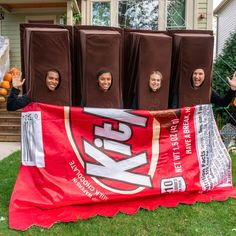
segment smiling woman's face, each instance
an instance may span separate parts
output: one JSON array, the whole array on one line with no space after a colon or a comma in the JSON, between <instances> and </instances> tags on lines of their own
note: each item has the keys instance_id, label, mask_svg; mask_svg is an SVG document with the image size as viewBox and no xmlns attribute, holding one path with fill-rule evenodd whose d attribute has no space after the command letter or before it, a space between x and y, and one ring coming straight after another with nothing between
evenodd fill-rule
<instances>
[{"instance_id":1,"label":"smiling woman's face","mask_svg":"<svg viewBox=\"0 0 236 236\"><path fill-rule=\"evenodd\" d=\"M98 84L101 90L105 92L107 92L111 86L112 82L112 78L111 73L108 72L106 73L101 74L98 78Z\"/></svg>"},{"instance_id":2,"label":"smiling woman's face","mask_svg":"<svg viewBox=\"0 0 236 236\"><path fill-rule=\"evenodd\" d=\"M205 73L203 69L199 68L200 69L195 69L192 75L192 79L193 87L195 88L199 88L201 86L205 79Z\"/></svg>"},{"instance_id":3,"label":"smiling woman's face","mask_svg":"<svg viewBox=\"0 0 236 236\"><path fill-rule=\"evenodd\" d=\"M152 91L155 92L161 88L161 81L162 79L160 75L158 74L153 73L153 75L152 73L149 79L149 86Z\"/></svg>"}]
</instances>

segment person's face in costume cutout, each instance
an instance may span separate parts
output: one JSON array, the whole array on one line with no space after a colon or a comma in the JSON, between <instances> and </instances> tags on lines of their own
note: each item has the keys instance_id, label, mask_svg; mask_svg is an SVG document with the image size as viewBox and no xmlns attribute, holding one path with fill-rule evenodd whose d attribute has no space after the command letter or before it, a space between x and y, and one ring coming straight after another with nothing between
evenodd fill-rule
<instances>
[{"instance_id":1,"label":"person's face in costume cutout","mask_svg":"<svg viewBox=\"0 0 236 236\"><path fill-rule=\"evenodd\" d=\"M104 92L107 92L111 86L112 82L112 77L111 73L107 72L102 74L98 77L98 85L100 89Z\"/></svg>"},{"instance_id":2,"label":"person's face in costume cutout","mask_svg":"<svg viewBox=\"0 0 236 236\"><path fill-rule=\"evenodd\" d=\"M47 88L51 91L54 91L59 87L61 78L59 74L60 73L55 70L49 70L46 75L45 80L45 84ZM25 81L25 79L22 79L22 72L20 71L19 73L14 75L13 77L12 84L14 88L18 89L22 89L22 87Z\"/></svg>"},{"instance_id":3,"label":"person's face in costume cutout","mask_svg":"<svg viewBox=\"0 0 236 236\"><path fill-rule=\"evenodd\" d=\"M151 91L155 92L161 88L161 86L162 76L160 72L156 73L155 72L151 74L149 80L149 86L151 90Z\"/></svg>"},{"instance_id":4,"label":"person's face in costume cutout","mask_svg":"<svg viewBox=\"0 0 236 236\"><path fill-rule=\"evenodd\" d=\"M205 79L205 73L203 69L199 68L200 69L195 69L193 72L192 77L192 81L193 87L194 89L198 89L203 83Z\"/></svg>"},{"instance_id":5,"label":"person's face in costume cutout","mask_svg":"<svg viewBox=\"0 0 236 236\"><path fill-rule=\"evenodd\" d=\"M47 88L51 91L55 91L59 84L59 74L55 71L49 71L47 72L46 81L45 80Z\"/></svg>"}]
</instances>

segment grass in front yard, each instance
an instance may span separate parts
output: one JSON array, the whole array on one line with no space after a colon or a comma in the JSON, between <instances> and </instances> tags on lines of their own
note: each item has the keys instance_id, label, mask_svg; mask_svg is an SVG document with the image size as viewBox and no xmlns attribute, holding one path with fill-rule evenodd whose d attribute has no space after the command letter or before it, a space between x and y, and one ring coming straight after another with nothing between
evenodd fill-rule
<instances>
[{"instance_id":1,"label":"grass in front yard","mask_svg":"<svg viewBox=\"0 0 236 236\"><path fill-rule=\"evenodd\" d=\"M153 211L139 210L137 214L131 216L120 213L112 218L97 216L85 221L80 220L70 223L61 223L55 224L52 228L48 229L37 227L32 227L28 230L23 232L8 229L8 209L11 193L19 170L20 162L20 152L16 152L0 162L0 236L28 235L35 236L65 236L81 236L88 235L95 236L110 235L126 236L164 235L173 236L171 235L181 236L179 235L194 236L199 235L203 236L236 235L236 199L230 199L224 202L197 203L193 205L185 205L181 204L175 208L166 208L160 207ZM233 170L234 182L236 185L236 155L231 155L233 160Z\"/></svg>"}]
</instances>

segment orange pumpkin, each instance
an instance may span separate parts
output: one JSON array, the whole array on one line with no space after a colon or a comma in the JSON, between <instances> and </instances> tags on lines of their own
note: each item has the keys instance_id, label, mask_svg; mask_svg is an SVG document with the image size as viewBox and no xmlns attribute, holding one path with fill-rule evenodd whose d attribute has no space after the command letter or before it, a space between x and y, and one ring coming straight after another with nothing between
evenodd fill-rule
<instances>
[{"instance_id":1,"label":"orange pumpkin","mask_svg":"<svg viewBox=\"0 0 236 236\"><path fill-rule=\"evenodd\" d=\"M3 78L4 82L5 81L11 82L12 80L12 74L8 72L8 73L5 74Z\"/></svg>"},{"instance_id":2,"label":"orange pumpkin","mask_svg":"<svg viewBox=\"0 0 236 236\"><path fill-rule=\"evenodd\" d=\"M6 100L6 98L0 95L0 103L4 103Z\"/></svg>"},{"instance_id":3,"label":"orange pumpkin","mask_svg":"<svg viewBox=\"0 0 236 236\"><path fill-rule=\"evenodd\" d=\"M20 70L18 68L14 67L12 69L11 67L10 73L13 75L19 75L20 74Z\"/></svg>"},{"instance_id":4,"label":"orange pumpkin","mask_svg":"<svg viewBox=\"0 0 236 236\"><path fill-rule=\"evenodd\" d=\"M11 88L10 83L9 81L2 81L0 85L0 87L4 88L8 90Z\"/></svg>"},{"instance_id":5,"label":"orange pumpkin","mask_svg":"<svg viewBox=\"0 0 236 236\"><path fill-rule=\"evenodd\" d=\"M0 95L5 96L6 96L8 92L7 91L5 88L0 88Z\"/></svg>"}]
</instances>

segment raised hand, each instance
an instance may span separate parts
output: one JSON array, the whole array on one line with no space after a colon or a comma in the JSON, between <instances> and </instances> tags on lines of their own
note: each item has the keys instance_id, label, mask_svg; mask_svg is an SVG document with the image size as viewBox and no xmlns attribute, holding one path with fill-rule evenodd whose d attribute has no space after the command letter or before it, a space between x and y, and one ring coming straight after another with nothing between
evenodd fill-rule
<instances>
[{"instance_id":1,"label":"raised hand","mask_svg":"<svg viewBox=\"0 0 236 236\"><path fill-rule=\"evenodd\" d=\"M228 78L227 77L228 81L228 82L232 90L236 91L236 70L233 75L232 79Z\"/></svg>"},{"instance_id":2,"label":"raised hand","mask_svg":"<svg viewBox=\"0 0 236 236\"><path fill-rule=\"evenodd\" d=\"M22 81L22 72L18 73L20 74L14 74L12 78L12 86L17 89L21 89L23 84L24 84L25 80L24 78Z\"/></svg>"}]
</instances>

